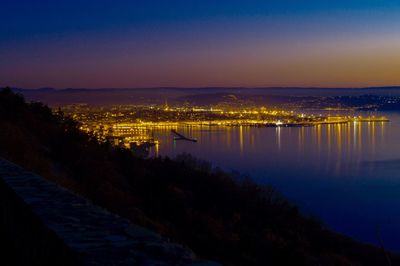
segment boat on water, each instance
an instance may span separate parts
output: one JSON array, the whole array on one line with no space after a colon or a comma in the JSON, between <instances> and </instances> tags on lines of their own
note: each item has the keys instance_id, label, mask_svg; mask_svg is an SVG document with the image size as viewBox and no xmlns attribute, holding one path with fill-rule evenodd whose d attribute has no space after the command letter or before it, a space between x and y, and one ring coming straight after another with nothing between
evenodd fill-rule
<instances>
[{"instance_id":1,"label":"boat on water","mask_svg":"<svg viewBox=\"0 0 400 266\"><path fill-rule=\"evenodd\" d=\"M172 129L171 132L176 135L174 137L173 139L176 141L177 140L182 140L194 142L197 142L197 139L195 138L189 138L177 132L176 130Z\"/></svg>"}]
</instances>

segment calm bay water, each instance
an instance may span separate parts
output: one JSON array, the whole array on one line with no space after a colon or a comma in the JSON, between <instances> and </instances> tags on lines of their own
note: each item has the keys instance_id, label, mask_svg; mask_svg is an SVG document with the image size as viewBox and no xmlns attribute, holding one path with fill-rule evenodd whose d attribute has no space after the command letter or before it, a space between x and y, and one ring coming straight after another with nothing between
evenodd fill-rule
<instances>
[{"instance_id":1,"label":"calm bay water","mask_svg":"<svg viewBox=\"0 0 400 266\"><path fill-rule=\"evenodd\" d=\"M154 131L155 137L162 142L158 147L151 150L151 154L174 157L185 152L206 160L226 170L234 170L249 175L258 183L273 185L306 213L315 216L330 228L359 240L378 244L377 232L379 227L385 248L400 251L400 114L388 114L391 122L357 123L296 128L212 127L177 127L179 132L198 139L197 143L185 141L174 141L171 132L167 129Z\"/></svg>"}]
</instances>

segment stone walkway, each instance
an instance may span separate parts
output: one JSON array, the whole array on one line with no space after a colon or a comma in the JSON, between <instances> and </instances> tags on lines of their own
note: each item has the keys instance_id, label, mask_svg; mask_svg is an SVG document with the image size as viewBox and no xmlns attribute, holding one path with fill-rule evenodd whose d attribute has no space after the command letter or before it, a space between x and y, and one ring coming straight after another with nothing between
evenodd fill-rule
<instances>
[{"instance_id":1,"label":"stone walkway","mask_svg":"<svg viewBox=\"0 0 400 266\"><path fill-rule=\"evenodd\" d=\"M191 250L174 243L168 242L157 234L140 226L135 225L124 219L106 210L96 206L84 198L73 193L39 176L33 174L5 160L0 160L0 181L13 190L16 194L50 230L54 232L79 259L85 265L185 265L198 266L202 265L215 266L220 264L208 261L198 261Z\"/></svg>"}]
</instances>

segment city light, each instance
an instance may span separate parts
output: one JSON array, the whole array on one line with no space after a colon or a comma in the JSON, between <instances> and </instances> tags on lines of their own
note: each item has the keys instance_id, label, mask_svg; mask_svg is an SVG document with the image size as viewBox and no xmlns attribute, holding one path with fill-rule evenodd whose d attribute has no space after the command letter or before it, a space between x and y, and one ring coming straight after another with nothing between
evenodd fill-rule
<instances>
[{"instance_id":1,"label":"city light","mask_svg":"<svg viewBox=\"0 0 400 266\"><path fill-rule=\"evenodd\" d=\"M367 116L367 117L347 115L346 116L336 115L318 115L301 113L297 113L292 110L285 110L269 109L265 106L256 108L224 108L196 106L189 107L175 106L175 107L163 105L164 106L123 105L98 108L86 105L76 105L64 106L63 111L81 123L80 129L86 132L91 132L101 141L108 141L114 145L128 148L147 147L161 144L154 136L154 130L161 129L177 130L179 126L192 127L211 127L215 126L224 127L311 127L319 125L324 125L369 122L386 122L389 120L385 117Z\"/></svg>"}]
</instances>

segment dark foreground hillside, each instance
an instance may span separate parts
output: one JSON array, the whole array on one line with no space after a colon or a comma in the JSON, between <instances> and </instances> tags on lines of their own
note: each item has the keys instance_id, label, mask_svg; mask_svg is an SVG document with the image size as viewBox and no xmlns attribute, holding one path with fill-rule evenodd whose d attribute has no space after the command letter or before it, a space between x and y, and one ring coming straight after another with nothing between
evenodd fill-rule
<instances>
[{"instance_id":1,"label":"dark foreground hillside","mask_svg":"<svg viewBox=\"0 0 400 266\"><path fill-rule=\"evenodd\" d=\"M314 220L303 216L296 207L290 204L270 187L261 187L248 180L244 181L236 181L228 174L218 170L213 170L206 162L200 162L188 155L181 156L175 160L165 158L143 159L133 156L130 151L113 147L106 143L98 143L95 138L79 131L77 123L59 113L53 114L49 108L39 103L26 103L22 97L7 89L0 91L0 155L85 196L97 204L105 207L129 219L133 222L147 227L186 245L192 249L201 257L218 261L225 265L400 265L400 256L392 254L385 254L384 250L368 245L362 244L327 230Z\"/></svg>"}]
</instances>

